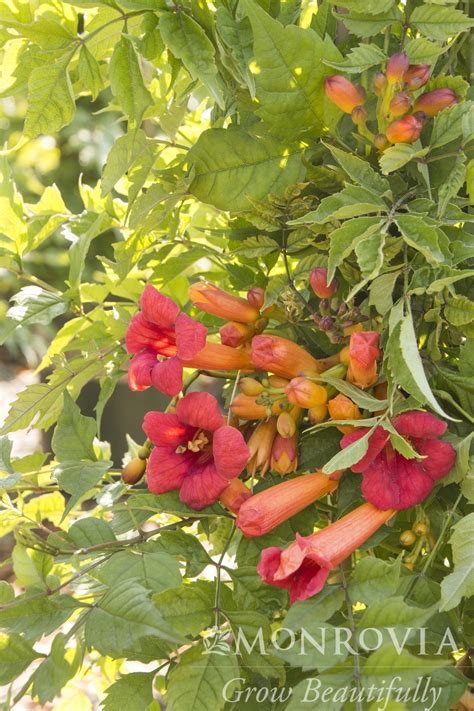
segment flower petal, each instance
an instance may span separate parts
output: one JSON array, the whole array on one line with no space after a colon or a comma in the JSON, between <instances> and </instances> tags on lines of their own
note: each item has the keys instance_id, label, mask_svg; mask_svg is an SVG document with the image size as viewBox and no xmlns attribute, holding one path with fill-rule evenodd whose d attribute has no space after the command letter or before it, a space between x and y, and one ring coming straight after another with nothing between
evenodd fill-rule
<instances>
[{"instance_id":1,"label":"flower petal","mask_svg":"<svg viewBox=\"0 0 474 711\"><path fill-rule=\"evenodd\" d=\"M143 425L143 429L148 438L156 445L174 447L174 448L191 440L195 432L194 428L189 427L180 421L176 414L152 411L145 414Z\"/></svg>"},{"instance_id":2,"label":"flower petal","mask_svg":"<svg viewBox=\"0 0 474 711\"><path fill-rule=\"evenodd\" d=\"M399 434L403 436L410 436L423 439L426 438L431 439L444 434L447 428L447 424L443 421L428 412L416 411L409 411L399 415L392 420L392 423Z\"/></svg>"},{"instance_id":3,"label":"flower petal","mask_svg":"<svg viewBox=\"0 0 474 711\"><path fill-rule=\"evenodd\" d=\"M159 391L172 397L176 396L181 390L183 386L183 365L178 357L173 357L156 363L153 369L151 376L152 383Z\"/></svg>"},{"instance_id":4,"label":"flower petal","mask_svg":"<svg viewBox=\"0 0 474 711\"><path fill-rule=\"evenodd\" d=\"M305 600L315 595L321 591L325 584L331 569L322 567L319 564L307 557L304 560L297 572L293 577L290 587L290 604L299 601Z\"/></svg>"},{"instance_id":5,"label":"flower petal","mask_svg":"<svg viewBox=\"0 0 474 711\"><path fill-rule=\"evenodd\" d=\"M250 454L248 447L241 432L234 427L225 425L216 430L213 439L213 456L215 465L219 474L228 478L232 478L239 475L249 460Z\"/></svg>"},{"instance_id":6,"label":"flower petal","mask_svg":"<svg viewBox=\"0 0 474 711\"><path fill-rule=\"evenodd\" d=\"M379 456L364 470L361 490L364 497L367 501L373 504L378 508L384 510L392 508L398 509L400 502L400 491L397 474L395 467L395 459L389 464L385 456Z\"/></svg>"},{"instance_id":7,"label":"flower petal","mask_svg":"<svg viewBox=\"0 0 474 711\"><path fill-rule=\"evenodd\" d=\"M176 351L175 336L173 331L159 326L145 319L142 313L137 313L132 318L128 326L125 338L126 348L129 353L138 353L143 350L147 349L166 356L170 356L175 355Z\"/></svg>"},{"instance_id":8,"label":"flower petal","mask_svg":"<svg viewBox=\"0 0 474 711\"><path fill-rule=\"evenodd\" d=\"M219 496L228 484L228 480L218 474L214 465L212 463L200 466L194 466L189 474L185 478L180 489L180 500L191 508L198 510L202 509L213 504L218 500Z\"/></svg>"},{"instance_id":9,"label":"flower petal","mask_svg":"<svg viewBox=\"0 0 474 711\"><path fill-rule=\"evenodd\" d=\"M257 566L257 572L265 583L282 588L289 588L289 580L275 580L275 572L279 569L282 552L282 549L278 547L270 547L262 550L260 561Z\"/></svg>"},{"instance_id":10,"label":"flower petal","mask_svg":"<svg viewBox=\"0 0 474 711\"><path fill-rule=\"evenodd\" d=\"M147 285L142 293L140 301L140 307L143 314L144 318L153 323L168 329L173 329L175 322L180 310L177 304L171 299L167 297L151 285Z\"/></svg>"},{"instance_id":11,"label":"flower petal","mask_svg":"<svg viewBox=\"0 0 474 711\"><path fill-rule=\"evenodd\" d=\"M136 354L131 360L128 367L128 383L131 390L136 391L141 391L147 389L152 385L151 376L151 372L156 363L156 358L155 354L148 352Z\"/></svg>"},{"instance_id":12,"label":"flower petal","mask_svg":"<svg viewBox=\"0 0 474 711\"><path fill-rule=\"evenodd\" d=\"M375 459L383 449L389 438L389 433L385 431L382 427L377 427L369 439L368 449L365 455L355 464L351 466L352 471L357 473L364 472L366 469ZM340 447L345 448L354 442L360 439L369 431L368 428L357 428L355 431L343 437L340 442Z\"/></svg>"},{"instance_id":13,"label":"flower petal","mask_svg":"<svg viewBox=\"0 0 474 711\"><path fill-rule=\"evenodd\" d=\"M400 500L398 508L403 509L410 508L423 502L430 493L433 487L433 481L424 470L422 464L414 459L408 460L397 454L396 456L397 464L397 473L400 492Z\"/></svg>"},{"instance_id":14,"label":"flower petal","mask_svg":"<svg viewBox=\"0 0 474 711\"><path fill-rule=\"evenodd\" d=\"M177 351L179 357L184 360L188 360L192 358L205 346L208 329L207 328L184 313L180 313L176 320L175 327Z\"/></svg>"},{"instance_id":15,"label":"flower petal","mask_svg":"<svg viewBox=\"0 0 474 711\"><path fill-rule=\"evenodd\" d=\"M147 465L147 484L150 491L156 494L160 494L179 489L191 466L194 458L192 452L186 452L182 454L176 454L171 447L154 447L148 460Z\"/></svg>"},{"instance_id":16,"label":"flower petal","mask_svg":"<svg viewBox=\"0 0 474 711\"><path fill-rule=\"evenodd\" d=\"M206 392L193 392L188 394L178 402L176 409L176 413L181 421L195 427L213 432L215 430L224 425L224 418L220 411L216 398L212 395Z\"/></svg>"},{"instance_id":17,"label":"flower petal","mask_svg":"<svg viewBox=\"0 0 474 711\"><path fill-rule=\"evenodd\" d=\"M416 450L422 455L427 457L420 462L423 468L433 481L441 479L448 474L454 465L456 458L456 452L453 446L448 442L436 439L421 440L415 439L413 441Z\"/></svg>"}]
</instances>

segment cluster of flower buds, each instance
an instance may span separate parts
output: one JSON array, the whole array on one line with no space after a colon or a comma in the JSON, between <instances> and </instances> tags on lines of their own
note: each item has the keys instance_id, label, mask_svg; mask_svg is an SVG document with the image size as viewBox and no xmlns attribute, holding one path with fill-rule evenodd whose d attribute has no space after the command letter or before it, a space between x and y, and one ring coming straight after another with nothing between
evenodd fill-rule
<instances>
[{"instance_id":1,"label":"cluster of flower buds","mask_svg":"<svg viewBox=\"0 0 474 711\"><path fill-rule=\"evenodd\" d=\"M431 68L429 64L419 64L411 65L406 52L398 52L389 58L384 72L379 71L375 74L372 86L374 94L378 97L377 114L378 132L374 134L366 125L369 117L365 104L366 96L365 91L342 76L330 76L325 79L325 89L327 97L343 111L350 114L360 133L369 139L377 149L383 151L391 144L400 143L412 143L418 139L426 121L458 101L456 93L448 87L434 89L414 98L414 93L419 91L429 80Z\"/></svg>"},{"instance_id":2,"label":"cluster of flower buds","mask_svg":"<svg viewBox=\"0 0 474 711\"><path fill-rule=\"evenodd\" d=\"M436 538L430 530L430 522L424 515L416 520L411 529L404 530L399 538L401 545L407 548L414 546L409 556L404 558L404 564L409 570L413 570L416 562L423 548L430 552L436 544Z\"/></svg>"},{"instance_id":3,"label":"cluster of flower buds","mask_svg":"<svg viewBox=\"0 0 474 711\"><path fill-rule=\"evenodd\" d=\"M312 269L309 278L314 293L320 298L318 309L319 313L313 313L313 319L321 331L325 332L330 342L335 344L343 343L346 337L356 328L362 328L361 324L367 320L367 316L363 315L357 306L350 307L335 296L338 286L337 279L332 280L330 284L327 283L327 269L323 267Z\"/></svg>"},{"instance_id":4,"label":"cluster of flower buds","mask_svg":"<svg viewBox=\"0 0 474 711\"><path fill-rule=\"evenodd\" d=\"M265 302L265 290L257 286L249 290L246 299L231 294L208 282L197 282L189 287L189 298L196 307L203 311L228 321L219 331L222 344L233 348L237 348L248 345L256 334L261 333L268 324L268 315L271 309L262 310Z\"/></svg>"}]
</instances>

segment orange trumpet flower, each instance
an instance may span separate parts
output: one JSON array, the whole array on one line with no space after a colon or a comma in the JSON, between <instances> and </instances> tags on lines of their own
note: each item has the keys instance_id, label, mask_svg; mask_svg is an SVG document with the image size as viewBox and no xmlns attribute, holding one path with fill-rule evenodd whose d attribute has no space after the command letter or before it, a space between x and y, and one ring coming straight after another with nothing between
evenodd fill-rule
<instances>
[{"instance_id":1,"label":"orange trumpet flower","mask_svg":"<svg viewBox=\"0 0 474 711\"><path fill-rule=\"evenodd\" d=\"M247 300L229 293L208 282L198 282L190 286L189 291L189 297L195 306L205 312L230 321L237 321L241 323L251 323L256 321L260 318L260 314L259 310L250 304Z\"/></svg>"}]
</instances>

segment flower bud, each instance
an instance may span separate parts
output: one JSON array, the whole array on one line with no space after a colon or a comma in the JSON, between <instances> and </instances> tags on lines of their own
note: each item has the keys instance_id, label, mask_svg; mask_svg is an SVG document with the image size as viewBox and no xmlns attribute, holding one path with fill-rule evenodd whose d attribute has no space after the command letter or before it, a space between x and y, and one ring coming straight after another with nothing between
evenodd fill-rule
<instances>
[{"instance_id":1,"label":"flower bud","mask_svg":"<svg viewBox=\"0 0 474 711\"><path fill-rule=\"evenodd\" d=\"M268 379L269 387L270 387L274 389L285 389L288 384L289 380L285 378L275 375L270 375Z\"/></svg>"},{"instance_id":2,"label":"flower bud","mask_svg":"<svg viewBox=\"0 0 474 711\"><path fill-rule=\"evenodd\" d=\"M386 76L383 72L379 71L374 75L373 84L373 91L377 96L381 96L385 89L387 82Z\"/></svg>"},{"instance_id":3,"label":"flower bud","mask_svg":"<svg viewBox=\"0 0 474 711\"><path fill-rule=\"evenodd\" d=\"M389 143L385 135L379 133L374 136L373 142L375 147L380 151L382 151L386 149L389 145Z\"/></svg>"},{"instance_id":4,"label":"flower bud","mask_svg":"<svg viewBox=\"0 0 474 711\"><path fill-rule=\"evenodd\" d=\"M248 396L257 396L264 391L264 387L261 382L260 382L254 378L249 377L245 377L240 380L238 385L240 392Z\"/></svg>"},{"instance_id":5,"label":"flower bud","mask_svg":"<svg viewBox=\"0 0 474 711\"><path fill-rule=\"evenodd\" d=\"M259 310L250 304L246 299L230 294L211 283L207 282L199 282L192 284L189 288L189 298L195 306L205 312L230 321L237 321L241 323L252 323L260 318Z\"/></svg>"},{"instance_id":6,"label":"flower bud","mask_svg":"<svg viewBox=\"0 0 474 711\"><path fill-rule=\"evenodd\" d=\"M230 407L232 413L241 419L248 420L255 420L267 418L269 414L279 414L282 410L285 403L283 400L275 401L268 405L257 402L257 397L248 396L242 393L240 393L234 398Z\"/></svg>"},{"instance_id":7,"label":"flower bud","mask_svg":"<svg viewBox=\"0 0 474 711\"><path fill-rule=\"evenodd\" d=\"M378 346L379 340L379 333L372 331L367 332L357 332L352 335L349 348L349 367L347 377L348 380L359 388L366 389L375 383L377 379L377 361L381 354L380 350Z\"/></svg>"},{"instance_id":8,"label":"flower bud","mask_svg":"<svg viewBox=\"0 0 474 711\"><path fill-rule=\"evenodd\" d=\"M252 362L256 368L268 371L277 375L290 378L299 374L303 371L307 371L315 373L321 372L324 368L324 363L315 359L300 346L293 342L281 337L272 335L257 335L252 340Z\"/></svg>"},{"instance_id":9,"label":"flower bud","mask_svg":"<svg viewBox=\"0 0 474 711\"><path fill-rule=\"evenodd\" d=\"M402 545L407 547L412 546L416 539L416 535L412 532L414 531L406 530L400 535L400 542Z\"/></svg>"},{"instance_id":10,"label":"flower bud","mask_svg":"<svg viewBox=\"0 0 474 711\"><path fill-rule=\"evenodd\" d=\"M347 396L340 394L328 401L328 408L331 419L336 420L358 420L362 417L358 406L354 403ZM337 429L343 433L348 434L353 431L354 427L350 425L343 426L338 426Z\"/></svg>"},{"instance_id":11,"label":"flower bud","mask_svg":"<svg viewBox=\"0 0 474 711\"><path fill-rule=\"evenodd\" d=\"M311 424L318 424L326 420L328 412L328 407L326 403L324 404L318 405L311 407L308 411L308 417Z\"/></svg>"},{"instance_id":12,"label":"flower bud","mask_svg":"<svg viewBox=\"0 0 474 711\"><path fill-rule=\"evenodd\" d=\"M330 316L326 316L322 318L320 322L319 327L321 331L330 331L333 327L335 323L333 318Z\"/></svg>"},{"instance_id":13,"label":"flower bud","mask_svg":"<svg viewBox=\"0 0 474 711\"><path fill-rule=\"evenodd\" d=\"M288 474L295 471L297 468L298 463L297 444L297 438L296 434L288 438L283 438L281 435L277 434L274 440L271 455L271 469L282 475Z\"/></svg>"},{"instance_id":14,"label":"flower bud","mask_svg":"<svg viewBox=\"0 0 474 711\"><path fill-rule=\"evenodd\" d=\"M131 460L123 469L121 474L123 482L129 485L132 485L140 481L144 474L146 469L146 460L136 457Z\"/></svg>"},{"instance_id":15,"label":"flower bud","mask_svg":"<svg viewBox=\"0 0 474 711\"><path fill-rule=\"evenodd\" d=\"M429 529L426 523L422 522L419 522L414 525L413 529L413 533L419 537L428 535Z\"/></svg>"},{"instance_id":16,"label":"flower bud","mask_svg":"<svg viewBox=\"0 0 474 711\"><path fill-rule=\"evenodd\" d=\"M364 88L357 87L349 80L339 75L336 75L325 78L325 90L326 96L344 112L350 114L355 107L364 104L366 96Z\"/></svg>"},{"instance_id":17,"label":"flower bud","mask_svg":"<svg viewBox=\"0 0 474 711\"><path fill-rule=\"evenodd\" d=\"M277 419L277 430L278 434L285 438L291 437L295 434L296 430L296 424L294 418L288 413L290 412L285 411L280 414Z\"/></svg>"},{"instance_id":18,"label":"flower bud","mask_svg":"<svg viewBox=\"0 0 474 711\"><path fill-rule=\"evenodd\" d=\"M237 322L238 321L231 321L220 328L219 332L220 334L221 343L232 348L236 348L250 341L254 333L254 329L251 325Z\"/></svg>"},{"instance_id":19,"label":"flower bud","mask_svg":"<svg viewBox=\"0 0 474 711\"><path fill-rule=\"evenodd\" d=\"M340 352L339 354L340 362L346 366L348 366L350 361L350 353L349 355L350 350L349 346L345 346Z\"/></svg>"},{"instance_id":20,"label":"flower bud","mask_svg":"<svg viewBox=\"0 0 474 711\"><path fill-rule=\"evenodd\" d=\"M387 63L386 72L387 80L389 84L401 83L405 74L409 67L409 60L407 54L404 52L398 52L390 57Z\"/></svg>"},{"instance_id":21,"label":"flower bud","mask_svg":"<svg viewBox=\"0 0 474 711\"><path fill-rule=\"evenodd\" d=\"M326 316L324 315L329 315L330 311L330 307L329 300L325 298L322 298L319 304L319 310L321 314L321 315Z\"/></svg>"},{"instance_id":22,"label":"flower bud","mask_svg":"<svg viewBox=\"0 0 474 711\"><path fill-rule=\"evenodd\" d=\"M239 478L232 479L224 490L219 496L220 503L231 512L236 514L239 512L240 508L245 501L252 496L251 492Z\"/></svg>"},{"instance_id":23,"label":"flower bud","mask_svg":"<svg viewBox=\"0 0 474 711\"><path fill-rule=\"evenodd\" d=\"M430 64L417 64L415 65L410 65L404 76L405 87L410 91L415 91L426 84L430 76Z\"/></svg>"},{"instance_id":24,"label":"flower bud","mask_svg":"<svg viewBox=\"0 0 474 711\"><path fill-rule=\"evenodd\" d=\"M357 106L352 110L351 114L351 118L354 124L358 126L366 123L368 118L368 114L367 109L363 106Z\"/></svg>"},{"instance_id":25,"label":"flower bud","mask_svg":"<svg viewBox=\"0 0 474 711\"><path fill-rule=\"evenodd\" d=\"M247 292L247 300L252 306L260 311L264 305L265 299L265 289L258 287L254 287Z\"/></svg>"},{"instance_id":26,"label":"flower bud","mask_svg":"<svg viewBox=\"0 0 474 711\"><path fill-rule=\"evenodd\" d=\"M272 417L265 421L259 423L250 437L247 443L249 449L250 455L249 461L247 465L247 471L252 476L259 474L263 477L270 467L272 446L277 432L277 417Z\"/></svg>"},{"instance_id":27,"label":"flower bud","mask_svg":"<svg viewBox=\"0 0 474 711\"><path fill-rule=\"evenodd\" d=\"M313 269L310 273L309 278L311 286L314 292L319 298L324 299L330 298L336 292L338 285L337 279L333 279L329 285L327 282L327 269L323 267Z\"/></svg>"},{"instance_id":28,"label":"flower bud","mask_svg":"<svg viewBox=\"0 0 474 711\"><path fill-rule=\"evenodd\" d=\"M409 94L404 92L396 93L392 99L389 106L389 110L392 115L396 117L402 116L408 112L411 106L411 98Z\"/></svg>"},{"instance_id":29,"label":"flower bud","mask_svg":"<svg viewBox=\"0 0 474 711\"><path fill-rule=\"evenodd\" d=\"M440 88L426 93L417 98L414 105L414 110L423 112L429 117L431 118L435 116L444 109L458 102L458 97L452 89L448 88Z\"/></svg>"},{"instance_id":30,"label":"flower bud","mask_svg":"<svg viewBox=\"0 0 474 711\"><path fill-rule=\"evenodd\" d=\"M422 128L422 124L418 119L413 116L406 116L395 121L388 126L386 131L386 135L389 141L394 144L399 143L412 143L418 139L421 133Z\"/></svg>"},{"instance_id":31,"label":"flower bud","mask_svg":"<svg viewBox=\"0 0 474 711\"><path fill-rule=\"evenodd\" d=\"M297 376L291 380L287 386L285 391L289 402L304 408L309 408L326 403L327 399L327 392L324 387L302 376Z\"/></svg>"}]
</instances>

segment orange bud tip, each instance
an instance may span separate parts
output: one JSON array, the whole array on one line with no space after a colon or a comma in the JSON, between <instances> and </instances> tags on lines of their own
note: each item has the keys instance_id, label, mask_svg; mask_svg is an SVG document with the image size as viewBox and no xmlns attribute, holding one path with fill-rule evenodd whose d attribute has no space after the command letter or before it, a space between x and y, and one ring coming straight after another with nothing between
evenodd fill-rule
<instances>
[{"instance_id":1,"label":"orange bud tip","mask_svg":"<svg viewBox=\"0 0 474 711\"><path fill-rule=\"evenodd\" d=\"M260 311L264 305L265 299L265 292L263 288L258 287L254 287L247 292L247 299L250 304L254 307Z\"/></svg>"},{"instance_id":2,"label":"orange bud tip","mask_svg":"<svg viewBox=\"0 0 474 711\"><path fill-rule=\"evenodd\" d=\"M144 474L146 469L146 460L136 457L129 462L122 470L122 478L123 482L129 485L132 485L140 481Z\"/></svg>"},{"instance_id":3,"label":"orange bud tip","mask_svg":"<svg viewBox=\"0 0 474 711\"><path fill-rule=\"evenodd\" d=\"M392 99L389 106L389 110L393 117L397 117L402 116L407 113L410 109L411 105L411 98L409 94L404 92L402 92L395 95Z\"/></svg>"},{"instance_id":4,"label":"orange bud tip","mask_svg":"<svg viewBox=\"0 0 474 711\"><path fill-rule=\"evenodd\" d=\"M384 73L379 71L375 75L373 81L373 90L376 95L379 96L382 94L385 89L387 82L386 77Z\"/></svg>"},{"instance_id":5,"label":"orange bud tip","mask_svg":"<svg viewBox=\"0 0 474 711\"><path fill-rule=\"evenodd\" d=\"M344 77L337 75L325 77L325 92L327 97L345 113L352 113L353 109L364 104L366 97L365 90L361 87L357 87L350 81Z\"/></svg>"},{"instance_id":6,"label":"orange bud tip","mask_svg":"<svg viewBox=\"0 0 474 711\"><path fill-rule=\"evenodd\" d=\"M405 87L410 91L415 91L426 84L430 76L430 70L431 68L429 64L418 64L416 65L410 65L404 76Z\"/></svg>"},{"instance_id":7,"label":"orange bud tip","mask_svg":"<svg viewBox=\"0 0 474 711\"><path fill-rule=\"evenodd\" d=\"M320 267L312 270L309 277L311 286L315 294L321 299L330 298L336 291L339 283L334 278L328 285L327 276L328 272L326 268Z\"/></svg>"},{"instance_id":8,"label":"orange bud tip","mask_svg":"<svg viewBox=\"0 0 474 711\"><path fill-rule=\"evenodd\" d=\"M422 112L430 118L436 116L439 112L448 107L453 105L458 102L458 97L452 89L446 87L434 90L426 93L417 98L414 105L414 110L417 112Z\"/></svg>"},{"instance_id":9,"label":"orange bud tip","mask_svg":"<svg viewBox=\"0 0 474 711\"><path fill-rule=\"evenodd\" d=\"M394 144L399 143L412 143L419 138L423 125L418 119L413 116L405 116L389 125L386 131L386 136L389 141Z\"/></svg>"}]
</instances>

